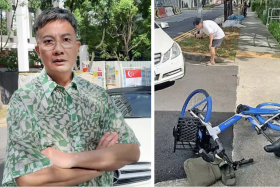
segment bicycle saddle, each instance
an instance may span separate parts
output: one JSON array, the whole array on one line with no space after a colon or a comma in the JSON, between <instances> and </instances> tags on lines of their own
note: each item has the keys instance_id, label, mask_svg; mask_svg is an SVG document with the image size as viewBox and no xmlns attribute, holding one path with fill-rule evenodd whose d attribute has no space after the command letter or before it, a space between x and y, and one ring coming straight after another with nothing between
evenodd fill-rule
<instances>
[{"instance_id":1,"label":"bicycle saddle","mask_svg":"<svg viewBox=\"0 0 280 187\"><path fill-rule=\"evenodd\" d=\"M276 155L274 156L280 157L280 137L278 140L274 142L270 145L265 146L264 149L265 151L270 153L272 152Z\"/></svg>"},{"instance_id":2,"label":"bicycle saddle","mask_svg":"<svg viewBox=\"0 0 280 187\"><path fill-rule=\"evenodd\" d=\"M240 104L237 106L236 113L238 114L242 113L244 111L248 111L251 109L249 107L245 105Z\"/></svg>"}]
</instances>

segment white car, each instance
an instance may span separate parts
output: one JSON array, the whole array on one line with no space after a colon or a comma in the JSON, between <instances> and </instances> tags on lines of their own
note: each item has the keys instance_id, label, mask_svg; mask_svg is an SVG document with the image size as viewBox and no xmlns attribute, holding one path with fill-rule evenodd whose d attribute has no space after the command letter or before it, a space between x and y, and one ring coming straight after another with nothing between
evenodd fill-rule
<instances>
[{"instance_id":1,"label":"white car","mask_svg":"<svg viewBox=\"0 0 280 187\"><path fill-rule=\"evenodd\" d=\"M155 62L154 69L154 75L155 73L154 83L155 85L170 81L174 81L183 77L184 77L185 73L185 67L184 58L180 47L178 43L172 40L172 38L163 31L160 26L156 23L155 24L155 30L154 34L155 38L154 43L154 48L155 52L154 57L154 64Z\"/></svg>"},{"instance_id":2,"label":"white car","mask_svg":"<svg viewBox=\"0 0 280 187\"><path fill-rule=\"evenodd\" d=\"M115 104L122 113L126 122L132 129L141 145L140 148L140 153L141 151L139 162L127 165L114 172L114 186L126 187L131 186L147 187L151 187L152 184L151 179L151 162L152 158L151 147L152 141L151 127L152 123L151 116L151 86L140 86L142 87L119 88L107 90L107 92L111 97L114 100Z\"/></svg>"}]
</instances>

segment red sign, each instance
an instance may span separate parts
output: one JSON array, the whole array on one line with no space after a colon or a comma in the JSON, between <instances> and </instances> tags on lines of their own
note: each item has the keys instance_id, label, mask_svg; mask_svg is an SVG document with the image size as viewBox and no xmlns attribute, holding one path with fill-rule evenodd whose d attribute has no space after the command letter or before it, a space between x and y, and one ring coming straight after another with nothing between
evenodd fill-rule
<instances>
[{"instance_id":1,"label":"red sign","mask_svg":"<svg viewBox=\"0 0 280 187\"><path fill-rule=\"evenodd\" d=\"M141 70L140 69L138 70L125 70L126 78L137 78L141 77Z\"/></svg>"},{"instance_id":2,"label":"red sign","mask_svg":"<svg viewBox=\"0 0 280 187\"><path fill-rule=\"evenodd\" d=\"M102 77L102 72L97 72L98 77Z\"/></svg>"}]
</instances>

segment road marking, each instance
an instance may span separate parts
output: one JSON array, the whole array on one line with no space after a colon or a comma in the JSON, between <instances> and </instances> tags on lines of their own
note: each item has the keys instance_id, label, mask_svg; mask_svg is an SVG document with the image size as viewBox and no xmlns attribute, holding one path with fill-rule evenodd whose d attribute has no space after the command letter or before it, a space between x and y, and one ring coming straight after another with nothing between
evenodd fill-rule
<instances>
[{"instance_id":1,"label":"road marking","mask_svg":"<svg viewBox=\"0 0 280 187\"><path fill-rule=\"evenodd\" d=\"M174 41L178 42L182 40L188 36L192 35L192 32L196 31L196 28L193 29L182 34L178 36L173 38ZM217 17L218 18L222 17L225 15L221 15ZM216 20L215 19L217 18L214 19L212 20Z\"/></svg>"},{"instance_id":2,"label":"road marking","mask_svg":"<svg viewBox=\"0 0 280 187\"><path fill-rule=\"evenodd\" d=\"M262 53L256 52L244 51L240 51L238 50L236 54L236 57L241 57L256 58L274 59L280 59L280 54L274 54Z\"/></svg>"}]
</instances>

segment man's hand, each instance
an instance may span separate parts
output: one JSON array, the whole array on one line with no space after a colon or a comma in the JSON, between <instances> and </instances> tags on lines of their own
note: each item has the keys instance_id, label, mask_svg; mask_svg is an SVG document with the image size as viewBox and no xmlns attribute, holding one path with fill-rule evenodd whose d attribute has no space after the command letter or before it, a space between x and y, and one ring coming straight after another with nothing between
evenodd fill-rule
<instances>
[{"instance_id":1,"label":"man's hand","mask_svg":"<svg viewBox=\"0 0 280 187\"><path fill-rule=\"evenodd\" d=\"M96 149L100 149L108 147L116 144L117 142L118 144L118 134L116 132L110 133L111 132L106 132L101 138L99 141L97 146Z\"/></svg>"},{"instance_id":2,"label":"man's hand","mask_svg":"<svg viewBox=\"0 0 280 187\"><path fill-rule=\"evenodd\" d=\"M71 153L65 153L59 150L57 150L53 148L50 147L40 152L49 158L53 165L63 169L69 169L73 167L73 159Z\"/></svg>"},{"instance_id":3,"label":"man's hand","mask_svg":"<svg viewBox=\"0 0 280 187\"><path fill-rule=\"evenodd\" d=\"M210 42L209 47L210 50L212 46L212 45Z\"/></svg>"}]
</instances>

